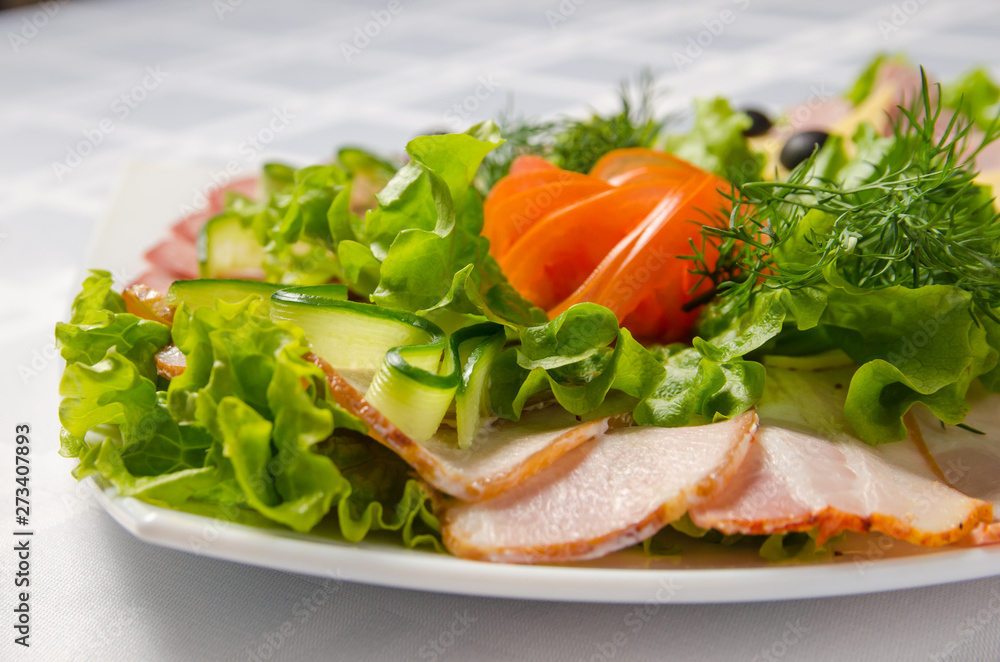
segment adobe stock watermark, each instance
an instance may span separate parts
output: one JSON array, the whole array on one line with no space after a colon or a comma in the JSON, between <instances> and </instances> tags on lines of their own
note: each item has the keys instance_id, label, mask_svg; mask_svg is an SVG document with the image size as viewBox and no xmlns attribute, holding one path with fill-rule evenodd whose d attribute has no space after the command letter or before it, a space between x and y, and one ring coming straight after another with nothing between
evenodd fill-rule
<instances>
[{"instance_id":1,"label":"adobe stock watermark","mask_svg":"<svg viewBox=\"0 0 1000 662\"><path fill-rule=\"evenodd\" d=\"M193 192L190 204L181 204L179 211L182 216L187 216L207 207L209 203L209 196L232 183L235 178L241 174L245 165L253 162L263 150L291 125L296 118L295 114L283 106L281 109L273 108L269 119L265 125L255 133L245 137L237 147L237 155L242 158L232 158L221 168L211 172L205 185Z\"/></svg>"},{"instance_id":2,"label":"adobe stock watermark","mask_svg":"<svg viewBox=\"0 0 1000 662\"><path fill-rule=\"evenodd\" d=\"M617 658L620 652L625 649L632 637L637 635L657 616L664 605L671 603L679 592L680 588L674 579L662 579L659 583L652 599L630 608L622 620L622 627L617 630L608 638L593 645L594 652L587 658L579 657L577 662L609 662Z\"/></svg>"},{"instance_id":3,"label":"adobe stock watermark","mask_svg":"<svg viewBox=\"0 0 1000 662\"><path fill-rule=\"evenodd\" d=\"M682 51L673 51L673 61L678 71L683 72L686 67L693 65L695 61L723 35L728 27L737 21L738 16L737 12L730 9L720 9L712 16L703 20L701 23L704 28L686 39L686 44ZM731 0L731 4L739 11L743 11L750 7L751 0Z\"/></svg>"},{"instance_id":4,"label":"adobe stock watermark","mask_svg":"<svg viewBox=\"0 0 1000 662\"><path fill-rule=\"evenodd\" d=\"M117 119L106 117L100 120L96 126L82 130L83 139L67 147L65 160L52 162L52 170L59 182L83 163L84 159L94 152L117 127L117 122L125 121L163 82L170 75L159 65L146 67L145 73L140 82L114 99L108 107Z\"/></svg>"},{"instance_id":5,"label":"adobe stock watermark","mask_svg":"<svg viewBox=\"0 0 1000 662\"><path fill-rule=\"evenodd\" d=\"M219 20L220 21L224 21L227 15L233 12L243 4L243 0L213 0L212 6Z\"/></svg>"},{"instance_id":6,"label":"adobe stock watermark","mask_svg":"<svg viewBox=\"0 0 1000 662\"><path fill-rule=\"evenodd\" d=\"M939 650L931 652L928 657L933 662L942 662L954 658L959 651L976 635L985 630L995 631L997 618L1000 614L1000 589L993 588L986 605L974 614L967 615L956 627L957 637L946 642ZM959 659L970 659L966 654Z\"/></svg>"},{"instance_id":7,"label":"adobe stock watermark","mask_svg":"<svg viewBox=\"0 0 1000 662\"><path fill-rule=\"evenodd\" d=\"M545 11L544 16L551 30L556 30L559 25L569 20L580 6L585 4L586 0L561 0L557 5Z\"/></svg>"},{"instance_id":8,"label":"adobe stock watermark","mask_svg":"<svg viewBox=\"0 0 1000 662\"><path fill-rule=\"evenodd\" d=\"M775 639L770 645L762 649L751 658L751 662L772 662L782 659L787 655L789 650L801 642L805 635L811 628L801 624L801 619L797 619L794 623L790 621L786 621L784 629L780 636Z\"/></svg>"},{"instance_id":9,"label":"adobe stock watermark","mask_svg":"<svg viewBox=\"0 0 1000 662\"><path fill-rule=\"evenodd\" d=\"M402 13L404 7L401 0L390 0L384 9L370 11L371 20L366 22L362 25L355 26L353 33L353 38L350 42L342 41L338 45L347 63L349 63L371 44L373 40L378 38L397 16Z\"/></svg>"},{"instance_id":10,"label":"adobe stock watermark","mask_svg":"<svg viewBox=\"0 0 1000 662\"><path fill-rule=\"evenodd\" d=\"M482 103L490 98L502 84L494 73L486 76L479 76L477 84L472 93L466 96L460 101L455 103L443 114L443 118L447 125L456 132L463 130L469 123L469 119L480 107Z\"/></svg>"},{"instance_id":11,"label":"adobe stock watermark","mask_svg":"<svg viewBox=\"0 0 1000 662\"><path fill-rule=\"evenodd\" d=\"M456 610L451 621L439 634L428 641L418 649L418 655L420 659L436 662L469 630L472 624L478 619L466 610L460 613Z\"/></svg>"},{"instance_id":12,"label":"adobe stock watermark","mask_svg":"<svg viewBox=\"0 0 1000 662\"><path fill-rule=\"evenodd\" d=\"M311 619L314 614L327 604L334 595L341 590L344 582L340 568L328 573L326 579L311 592L298 600L292 607L292 616L273 629L262 633L252 642L243 648L244 659L250 662L266 662L274 658L287 642L292 637Z\"/></svg>"},{"instance_id":13,"label":"adobe stock watermark","mask_svg":"<svg viewBox=\"0 0 1000 662\"><path fill-rule=\"evenodd\" d=\"M887 41L904 26L927 4L928 0L905 0L904 2L892 5L888 17L877 21L876 25L883 39Z\"/></svg>"},{"instance_id":14,"label":"adobe stock watermark","mask_svg":"<svg viewBox=\"0 0 1000 662\"><path fill-rule=\"evenodd\" d=\"M36 4L38 10L22 18L21 23L16 31L8 31L7 36L13 52L17 53L41 32L59 12L69 0L45 0Z\"/></svg>"}]
</instances>

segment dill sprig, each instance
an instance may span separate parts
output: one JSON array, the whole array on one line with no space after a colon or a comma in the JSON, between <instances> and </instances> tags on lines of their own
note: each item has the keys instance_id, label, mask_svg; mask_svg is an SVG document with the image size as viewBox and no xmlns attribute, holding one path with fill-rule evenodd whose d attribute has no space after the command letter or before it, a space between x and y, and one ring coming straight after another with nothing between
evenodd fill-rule
<instances>
[{"instance_id":1,"label":"dill sprig","mask_svg":"<svg viewBox=\"0 0 1000 662\"><path fill-rule=\"evenodd\" d=\"M648 70L642 70L635 81L623 80L619 88L620 109L612 115L601 115L595 112L586 118L561 117L550 121L540 121L516 116L510 106L499 118L498 125L506 142L486 157L478 174L478 185L483 192L487 191L508 172L512 161L520 154L533 154L546 157L564 169L584 173L589 172L600 157L615 149L630 147L652 147L667 122L667 118L656 118L655 105L659 92L653 74Z\"/></svg>"},{"instance_id":2,"label":"dill sprig","mask_svg":"<svg viewBox=\"0 0 1000 662\"><path fill-rule=\"evenodd\" d=\"M849 186L816 177L817 153L794 170L785 181L750 182L729 194L733 209L728 220L705 224L701 246L692 245L696 273L713 281L713 293L735 298L737 304L746 304L760 288L803 288L823 282L829 269L854 286L876 289L898 285L913 288L934 284L953 285L971 292L974 305L990 317L1000 304L1000 217L987 190L975 183L974 157L985 145L1000 137L1000 123L995 121L974 149L970 118L958 112L945 122L938 94L933 95L922 69L922 91L894 124L892 137L882 157L870 165L873 171L865 182Z\"/></svg>"}]
</instances>

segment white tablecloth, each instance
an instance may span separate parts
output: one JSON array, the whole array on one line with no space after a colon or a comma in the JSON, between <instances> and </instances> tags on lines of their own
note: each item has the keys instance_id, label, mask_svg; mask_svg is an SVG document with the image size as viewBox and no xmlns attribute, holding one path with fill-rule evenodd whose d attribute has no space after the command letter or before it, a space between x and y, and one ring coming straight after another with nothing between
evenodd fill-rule
<instances>
[{"instance_id":1,"label":"white tablecloth","mask_svg":"<svg viewBox=\"0 0 1000 662\"><path fill-rule=\"evenodd\" d=\"M719 93L773 110L800 99L836 94L875 51L905 51L939 77L949 78L977 61L1000 73L1000 4L909 0L892 3L736 0L708 4L562 0L483 3L382 1L351 5L309 1L218 0L49 2L0 14L0 332L3 360L0 381L0 660L241 660L269 659L586 660L707 659L711 660L1000 659L1000 578L861 597L743 605L661 606L643 621L631 606L533 602L442 595L348 584L316 611L281 630L322 580L199 557L143 544L118 527L70 477L71 461L58 457L57 385L62 366L53 353L52 324L66 315L92 231L126 162L135 160L187 162L251 172L267 157L303 163L324 158L345 141L393 151L422 129L451 128L494 115L510 102L527 115L610 105L618 80L650 64L671 92L664 107L685 108L692 96ZM12 530L14 425L32 424L33 552L31 574L32 647L15 646Z\"/></svg>"}]
</instances>

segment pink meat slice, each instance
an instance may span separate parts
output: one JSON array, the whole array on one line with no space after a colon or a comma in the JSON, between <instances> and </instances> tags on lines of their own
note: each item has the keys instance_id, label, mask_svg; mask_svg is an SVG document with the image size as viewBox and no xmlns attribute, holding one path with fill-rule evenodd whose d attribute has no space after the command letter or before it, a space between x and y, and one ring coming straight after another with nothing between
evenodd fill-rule
<instances>
[{"instance_id":1,"label":"pink meat slice","mask_svg":"<svg viewBox=\"0 0 1000 662\"><path fill-rule=\"evenodd\" d=\"M173 234L179 238L192 243L196 242L199 233L208 220L217 214L217 211L205 210L190 215L185 217L172 226Z\"/></svg>"},{"instance_id":2,"label":"pink meat slice","mask_svg":"<svg viewBox=\"0 0 1000 662\"><path fill-rule=\"evenodd\" d=\"M689 511L692 521L700 527L717 529L727 534L765 534L818 529L818 543L845 530L864 532L874 529L908 542L928 546L946 545L965 537L979 522L992 520L992 506L988 502L969 497L940 482L913 439L876 448L844 435L832 440L812 433L762 424L756 442L739 474L719 495Z\"/></svg>"},{"instance_id":3,"label":"pink meat slice","mask_svg":"<svg viewBox=\"0 0 1000 662\"><path fill-rule=\"evenodd\" d=\"M990 502L993 506L994 512L1000 514L1000 394L987 394L978 384L970 394L971 410L964 420L965 424L984 434L979 434L954 426L945 426L923 405L914 406L913 412L921 436L942 477L953 487L967 495ZM1000 542L1000 522L986 522L973 531L972 540L979 544Z\"/></svg>"},{"instance_id":4,"label":"pink meat slice","mask_svg":"<svg viewBox=\"0 0 1000 662\"><path fill-rule=\"evenodd\" d=\"M171 236L157 244L145 254L145 258L157 270L171 274L177 279L187 279L198 278L199 272L199 262L195 244L179 238L175 236Z\"/></svg>"},{"instance_id":5,"label":"pink meat slice","mask_svg":"<svg viewBox=\"0 0 1000 662\"><path fill-rule=\"evenodd\" d=\"M416 442L397 428L363 397L365 385L370 376L356 372L335 370L321 358L310 355L310 360L323 369L333 398L339 405L360 418L368 427L369 436L391 449L415 469L422 479L445 494L468 501L487 499L520 484L558 459L563 454L606 431L611 425L620 424L617 417L603 418L582 422L561 407L553 406L525 410L517 423L498 420L484 426L468 448L458 449L455 430L443 425L436 434L426 441Z\"/></svg>"},{"instance_id":6,"label":"pink meat slice","mask_svg":"<svg viewBox=\"0 0 1000 662\"><path fill-rule=\"evenodd\" d=\"M543 471L494 498L474 504L451 503L445 506L442 531L445 546L457 556L479 560L520 563L557 562L592 559L629 546L648 537L698 503L721 489L737 470L750 447L757 424L756 415L750 411L728 422L685 428L627 427L614 429L570 451Z\"/></svg>"},{"instance_id":7,"label":"pink meat slice","mask_svg":"<svg viewBox=\"0 0 1000 662\"><path fill-rule=\"evenodd\" d=\"M166 293L172 283L178 279L176 275L160 269L155 268L145 272L132 281L127 287L141 284L151 289L161 293Z\"/></svg>"},{"instance_id":8,"label":"pink meat slice","mask_svg":"<svg viewBox=\"0 0 1000 662\"><path fill-rule=\"evenodd\" d=\"M217 214L225 208L226 192L230 192L238 193L251 198L256 198L258 194L259 178L255 176L235 180L226 186L216 190L209 196L209 206L208 211L213 215Z\"/></svg>"}]
</instances>

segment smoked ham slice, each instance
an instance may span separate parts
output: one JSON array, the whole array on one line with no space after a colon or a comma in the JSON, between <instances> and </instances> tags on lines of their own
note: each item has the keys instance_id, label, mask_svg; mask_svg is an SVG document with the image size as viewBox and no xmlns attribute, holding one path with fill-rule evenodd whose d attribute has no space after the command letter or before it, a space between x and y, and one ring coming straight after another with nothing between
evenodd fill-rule
<instances>
[{"instance_id":1,"label":"smoked ham slice","mask_svg":"<svg viewBox=\"0 0 1000 662\"><path fill-rule=\"evenodd\" d=\"M717 529L727 534L767 534L810 530L818 526L818 544L843 531L880 531L901 540L929 547L952 543L968 534L977 523L992 519L991 504L968 497L940 482L929 469L917 472L912 468L925 461L911 439L891 445L893 454L908 455L899 462L888 461L879 451L855 439L831 440L805 432L762 424L753 449L735 479L716 498L689 511L692 521L700 527Z\"/></svg>"},{"instance_id":2,"label":"smoked ham slice","mask_svg":"<svg viewBox=\"0 0 1000 662\"><path fill-rule=\"evenodd\" d=\"M511 488L550 464L566 452L602 433L620 421L613 418L605 418L584 422L557 406L526 410L518 423L501 420L488 423L466 449L458 449L454 430L444 425L430 440L417 443L402 432L365 400L355 378L345 378L319 357L311 356L311 360L323 369L334 400L343 408L362 419L369 427L369 435L395 452L414 468L425 481L446 494L468 501L485 499Z\"/></svg>"},{"instance_id":3,"label":"smoked ham slice","mask_svg":"<svg viewBox=\"0 0 1000 662\"><path fill-rule=\"evenodd\" d=\"M757 423L753 411L729 421L696 427L670 428L646 427L625 427L611 430L563 455L545 470L492 499L472 504L446 503L441 530L445 546L457 556L480 560L521 563L556 562L592 559L629 546L649 537L699 502L721 489L738 469L751 444Z\"/></svg>"},{"instance_id":4,"label":"smoked ham slice","mask_svg":"<svg viewBox=\"0 0 1000 662\"><path fill-rule=\"evenodd\" d=\"M717 529L727 534L767 534L818 529L818 544L845 530L864 532L874 529L908 542L928 546L946 545L965 537L979 522L992 520L992 504L964 495L943 482L912 435L900 442L873 447L853 437L850 426L842 416L844 395L854 368L810 372L770 369L765 393L758 407L761 423L756 442L739 474L719 495L690 511L691 520L700 527Z\"/></svg>"},{"instance_id":5,"label":"smoked ham slice","mask_svg":"<svg viewBox=\"0 0 1000 662\"><path fill-rule=\"evenodd\" d=\"M977 384L970 393L971 410L964 420L965 424L984 434L979 434L954 426L945 426L924 405L916 405L913 410L914 418L919 428L919 433L942 477L952 486L967 495L993 503L994 514L1000 514L1000 394L987 394ZM981 524L971 533L970 540L977 544L1000 543L1000 521Z\"/></svg>"}]
</instances>

